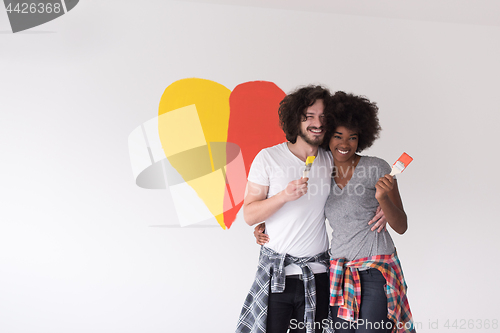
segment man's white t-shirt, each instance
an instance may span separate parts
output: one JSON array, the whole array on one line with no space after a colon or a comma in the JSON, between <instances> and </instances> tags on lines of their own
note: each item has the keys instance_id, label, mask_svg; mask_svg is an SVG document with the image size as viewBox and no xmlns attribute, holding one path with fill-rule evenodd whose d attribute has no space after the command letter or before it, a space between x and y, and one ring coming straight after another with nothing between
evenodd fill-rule
<instances>
[{"instance_id":1,"label":"man's white t-shirt","mask_svg":"<svg viewBox=\"0 0 500 333\"><path fill-rule=\"evenodd\" d=\"M306 257L327 251L329 246L325 223L324 207L330 191L333 161L331 153L319 148L311 169L309 173L308 192L303 196L296 200L288 202L266 220L266 232L271 240L265 245L276 252L288 254L297 257ZM248 181L257 184L269 187L267 199L285 189L289 182L302 178L305 167L305 162L301 160L290 151L286 142L263 150L255 157L249 172ZM302 274L300 267L294 264L286 266L286 275ZM314 273L321 273L326 271L325 265L317 263L308 263Z\"/></svg>"}]
</instances>

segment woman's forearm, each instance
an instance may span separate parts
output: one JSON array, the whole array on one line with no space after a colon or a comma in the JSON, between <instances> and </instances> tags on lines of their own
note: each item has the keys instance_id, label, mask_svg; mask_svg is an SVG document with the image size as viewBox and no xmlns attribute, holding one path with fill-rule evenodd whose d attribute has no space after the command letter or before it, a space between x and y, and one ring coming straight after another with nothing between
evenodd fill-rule
<instances>
[{"instance_id":1,"label":"woman's forearm","mask_svg":"<svg viewBox=\"0 0 500 333\"><path fill-rule=\"evenodd\" d=\"M400 234L404 234L407 229L407 216L403 209L401 209L394 204L388 196L385 197L378 200L381 207L384 213L389 224L393 230Z\"/></svg>"}]
</instances>

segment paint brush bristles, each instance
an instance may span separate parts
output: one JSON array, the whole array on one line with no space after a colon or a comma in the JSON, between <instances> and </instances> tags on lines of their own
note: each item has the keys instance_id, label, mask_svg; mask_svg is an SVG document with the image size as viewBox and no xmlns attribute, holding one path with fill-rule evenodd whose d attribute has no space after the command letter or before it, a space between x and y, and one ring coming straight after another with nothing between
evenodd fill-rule
<instances>
[{"instance_id":1,"label":"paint brush bristles","mask_svg":"<svg viewBox=\"0 0 500 333\"><path fill-rule=\"evenodd\" d=\"M306 165L305 169L303 173L303 177L301 178L307 178L310 170L314 161L315 157L316 156L308 156L306 160Z\"/></svg>"},{"instance_id":2,"label":"paint brush bristles","mask_svg":"<svg viewBox=\"0 0 500 333\"><path fill-rule=\"evenodd\" d=\"M403 153L400 157L393 165L392 170L390 174L392 176L402 173L405 168L412 162L413 158L408 155L409 154Z\"/></svg>"}]
</instances>

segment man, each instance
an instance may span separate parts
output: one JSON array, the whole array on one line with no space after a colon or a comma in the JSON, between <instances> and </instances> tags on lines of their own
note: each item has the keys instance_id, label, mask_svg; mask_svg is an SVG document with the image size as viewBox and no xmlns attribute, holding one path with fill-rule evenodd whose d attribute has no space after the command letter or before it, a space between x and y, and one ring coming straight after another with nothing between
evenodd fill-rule
<instances>
[{"instance_id":1,"label":"man","mask_svg":"<svg viewBox=\"0 0 500 333\"><path fill-rule=\"evenodd\" d=\"M246 300L238 323L237 332L252 332L285 333L289 327L291 332L321 332L328 316L329 298L329 278L327 272L329 256L327 251L329 246L325 225L324 206L329 193L333 161L330 153L319 147L325 136L324 112L325 106L330 100L329 90L319 86L307 86L287 95L280 104L279 111L280 124L286 135L287 142L262 150L253 161L248 178L248 183L243 206L245 221L251 226L266 220L266 228L270 241L262 247L256 279ZM316 156L308 178L302 178L305 162L308 156Z\"/></svg>"}]
</instances>

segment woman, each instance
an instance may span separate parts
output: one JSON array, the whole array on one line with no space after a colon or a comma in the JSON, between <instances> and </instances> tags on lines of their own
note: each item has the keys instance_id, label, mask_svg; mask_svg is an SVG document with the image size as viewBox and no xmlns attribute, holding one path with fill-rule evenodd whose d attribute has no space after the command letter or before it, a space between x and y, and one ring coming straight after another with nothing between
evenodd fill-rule
<instances>
[{"instance_id":1,"label":"woman","mask_svg":"<svg viewBox=\"0 0 500 333\"><path fill-rule=\"evenodd\" d=\"M411 314L406 297L406 285L391 236L383 226L379 228L379 232L372 232L373 228L368 223L374 216L379 205L382 209L389 224L397 233L402 234L407 230L407 218L403 208L396 180L389 175L391 168L384 160L375 157L361 156L356 154L371 146L378 137L381 129L379 124L377 106L366 98L338 91L332 98L331 109L325 111L327 119L327 128L332 129L325 141L324 148L331 151L334 163L330 193L325 206L325 214L333 230L331 243L330 298L332 325L336 332L414 332ZM268 237L255 231L259 245L267 241Z\"/></svg>"},{"instance_id":2,"label":"woman","mask_svg":"<svg viewBox=\"0 0 500 333\"><path fill-rule=\"evenodd\" d=\"M331 296L330 301L333 326L337 332L409 332L414 331L410 312L406 296L406 285L390 234L385 230L379 233L371 233L367 221L371 220L378 206L382 208L389 224L396 233L403 234L407 229L407 217L404 211L396 180L390 175L391 167L382 159L356 154L371 146L378 137L380 130L377 105L366 98L338 91L333 97L333 110L327 114L327 124L335 126L327 147L332 153L334 164L331 191L325 207L325 214L333 230L331 244L332 257L330 270ZM357 325L350 324L357 319Z\"/></svg>"}]
</instances>

